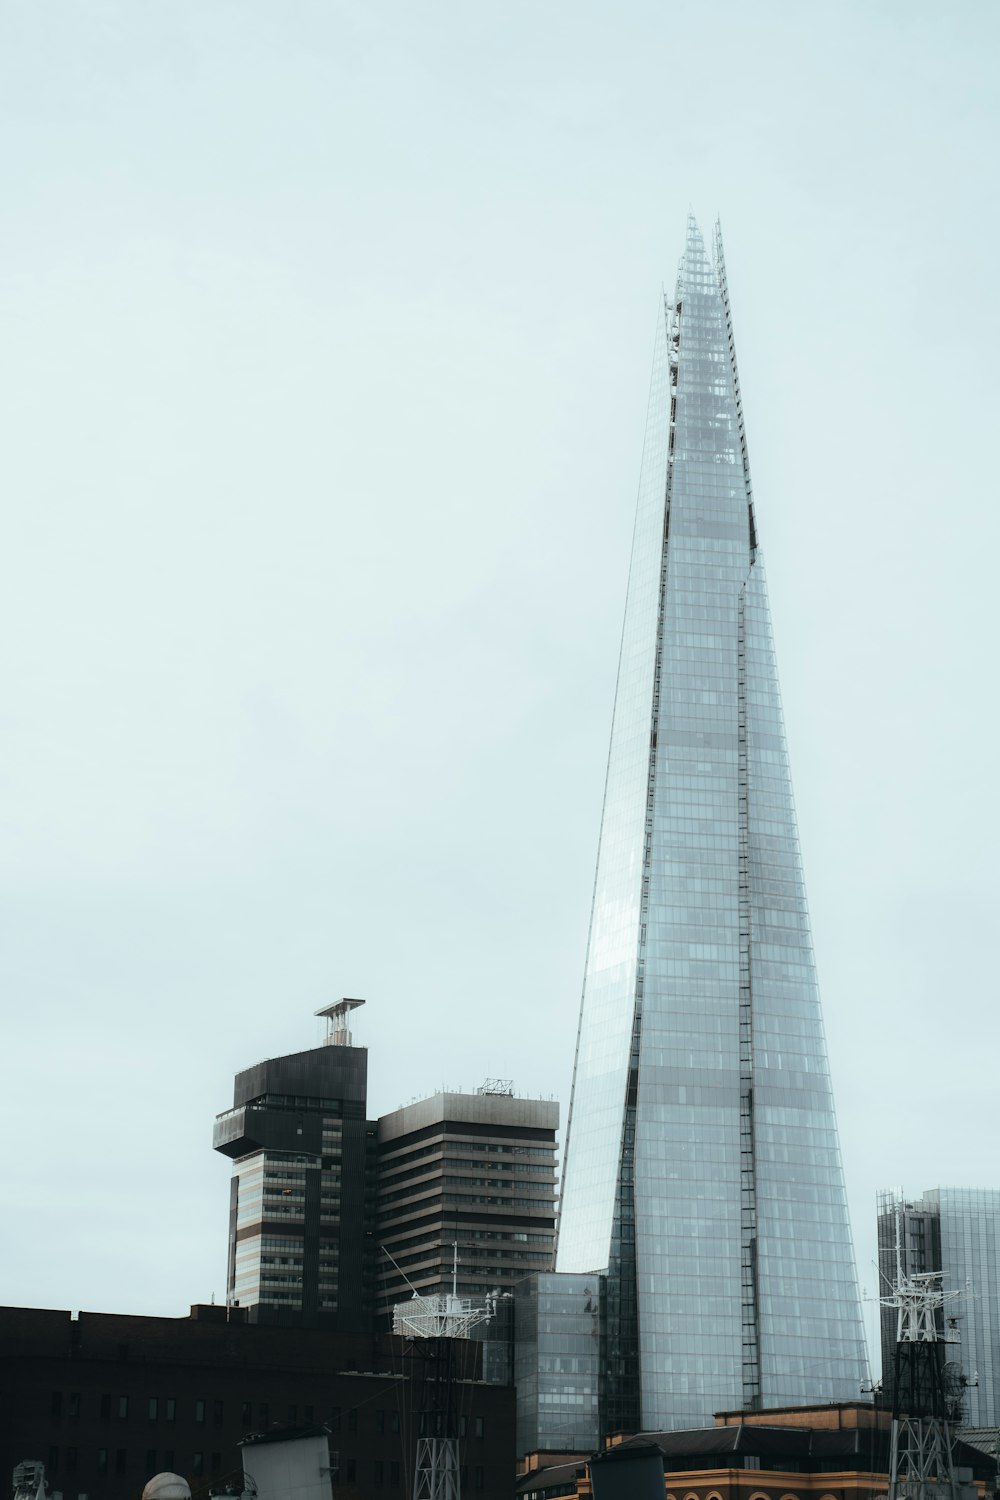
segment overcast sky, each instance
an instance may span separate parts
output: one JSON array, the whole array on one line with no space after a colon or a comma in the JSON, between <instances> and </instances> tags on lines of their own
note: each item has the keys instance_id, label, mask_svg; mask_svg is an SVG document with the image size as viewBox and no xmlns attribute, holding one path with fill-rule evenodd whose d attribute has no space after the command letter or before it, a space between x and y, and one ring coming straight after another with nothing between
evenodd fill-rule
<instances>
[{"instance_id":1,"label":"overcast sky","mask_svg":"<svg viewBox=\"0 0 1000 1500\"><path fill-rule=\"evenodd\" d=\"M172 1315L224 1291L229 1164L211 1151L212 1116L228 1106L237 1068L320 1040L314 1009L343 994L368 997L356 1033L369 1047L372 1114L434 1089L510 1076L521 1091L568 1097L657 300L673 278L688 209L723 221L744 401L861 1281L873 1290L873 1197L879 1185L997 1184L997 551L997 3L912 0L488 3L339 0L2 0L0 7L0 470L5 516L0 565L0 783L4 1045L0 1302Z\"/></svg>"}]
</instances>

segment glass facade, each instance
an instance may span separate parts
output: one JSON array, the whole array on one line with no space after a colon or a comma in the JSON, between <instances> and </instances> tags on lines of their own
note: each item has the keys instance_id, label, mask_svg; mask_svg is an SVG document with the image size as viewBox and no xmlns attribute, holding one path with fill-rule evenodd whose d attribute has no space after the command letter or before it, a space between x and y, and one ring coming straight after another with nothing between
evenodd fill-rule
<instances>
[{"instance_id":1,"label":"glass facade","mask_svg":"<svg viewBox=\"0 0 1000 1500\"><path fill-rule=\"evenodd\" d=\"M658 321L566 1150L557 1265L561 1273L608 1269L608 1426L700 1426L715 1410L853 1399L866 1372L862 1326L794 815L762 560L758 545L721 241L711 262L692 219L675 289Z\"/></svg>"},{"instance_id":2,"label":"glass facade","mask_svg":"<svg viewBox=\"0 0 1000 1500\"><path fill-rule=\"evenodd\" d=\"M943 1289L962 1293L948 1309L956 1316L959 1336L957 1359L968 1379L977 1378L964 1392L965 1421L971 1426L995 1426L1000 1424L1000 1234L1000 1191L995 1189L941 1188L925 1195L939 1209Z\"/></svg>"},{"instance_id":3,"label":"glass facade","mask_svg":"<svg viewBox=\"0 0 1000 1500\"><path fill-rule=\"evenodd\" d=\"M518 1282L514 1296L514 1380L517 1396L517 1452L590 1452L599 1446L602 1433L599 1406L600 1371L602 1367L601 1330L602 1280L599 1276L540 1273Z\"/></svg>"}]
</instances>

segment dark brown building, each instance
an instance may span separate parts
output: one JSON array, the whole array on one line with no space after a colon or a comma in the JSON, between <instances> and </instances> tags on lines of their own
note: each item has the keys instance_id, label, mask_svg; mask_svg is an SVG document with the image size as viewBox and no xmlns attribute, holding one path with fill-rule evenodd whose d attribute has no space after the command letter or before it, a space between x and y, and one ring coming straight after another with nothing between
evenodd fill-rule
<instances>
[{"instance_id":1,"label":"dark brown building","mask_svg":"<svg viewBox=\"0 0 1000 1500\"><path fill-rule=\"evenodd\" d=\"M0 1307L0 1474L8 1476L22 1459L42 1460L50 1491L72 1500L136 1500L152 1473L172 1469L203 1489L240 1467L240 1438L275 1426L328 1425L335 1495L405 1500L412 1493L413 1467L423 1393L420 1357L400 1339L247 1323L223 1307L195 1307L190 1317L174 1319ZM456 1390L464 1495L490 1500L508 1500L514 1463L514 1390L478 1380L480 1346L456 1343Z\"/></svg>"},{"instance_id":2,"label":"dark brown building","mask_svg":"<svg viewBox=\"0 0 1000 1500\"><path fill-rule=\"evenodd\" d=\"M328 1018L328 1036L324 1046L258 1063L235 1076L233 1107L216 1118L214 1148L232 1160L227 1300L245 1309L251 1322L327 1327L355 1333L369 1330L374 1312L376 1130L366 1119L367 1050L353 1045L347 1018L363 1001L344 999L318 1013Z\"/></svg>"}]
</instances>

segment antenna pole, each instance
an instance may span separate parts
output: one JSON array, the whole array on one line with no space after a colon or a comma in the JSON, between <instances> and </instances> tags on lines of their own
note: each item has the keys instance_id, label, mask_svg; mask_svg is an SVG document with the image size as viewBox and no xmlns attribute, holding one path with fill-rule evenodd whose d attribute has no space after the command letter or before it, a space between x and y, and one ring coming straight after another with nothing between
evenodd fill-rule
<instances>
[{"instance_id":1,"label":"antenna pole","mask_svg":"<svg viewBox=\"0 0 1000 1500\"><path fill-rule=\"evenodd\" d=\"M882 1305L897 1310L897 1340L895 1352L894 1396L888 1500L960 1500L962 1489L956 1474L944 1370L945 1335L943 1312L945 1302L960 1294L943 1290L942 1273L902 1273L900 1212L897 1206L895 1218L897 1278L890 1295L881 1298Z\"/></svg>"},{"instance_id":2,"label":"antenna pole","mask_svg":"<svg viewBox=\"0 0 1000 1500\"><path fill-rule=\"evenodd\" d=\"M469 1338L475 1326L490 1322L495 1314L495 1298L487 1297L484 1305L475 1306L471 1299L457 1297L458 1241L453 1242L452 1293L415 1294L411 1301L394 1306L393 1333L412 1339L414 1352L420 1351L424 1364L424 1393L420 1415L414 1479L413 1500L460 1500L460 1481L458 1429L455 1408L453 1341Z\"/></svg>"}]
</instances>

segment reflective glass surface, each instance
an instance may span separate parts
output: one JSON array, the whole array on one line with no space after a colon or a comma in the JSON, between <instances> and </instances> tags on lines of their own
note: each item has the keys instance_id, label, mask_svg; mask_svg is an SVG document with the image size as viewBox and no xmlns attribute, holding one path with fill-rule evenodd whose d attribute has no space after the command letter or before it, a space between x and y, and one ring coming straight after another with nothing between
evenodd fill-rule
<instances>
[{"instance_id":1,"label":"reflective glass surface","mask_svg":"<svg viewBox=\"0 0 1000 1500\"><path fill-rule=\"evenodd\" d=\"M866 1369L862 1329L796 832L763 572L757 541L721 248L713 266L692 220L676 288L659 319L568 1131L557 1265L559 1271L629 1267L625 1248L633 1236L641 1418L644 1428L700 1425L719 1409L855 1398Z\"/></svg>"},{"instance_id":2,"label":"reflective glass surface","mask_svg":"<svg viewBox=\"0 0 1000 1500\"><path fill-rule=\"evenodd\" d=\"M971 1383L964 1393L965 1420L969 1426L995 1426L1000 1424L1000 1190L941 1188L926 1195L926 1199L937 1203L940 1213L942 1269L944 1290L961 1293L947 1309L956 1316L959 1344L955 1356Z\"/></svg>"},{"instance_id":3,"label":"reflective glass surface","mask_svg":"<svg viewBox=\"0 0 1000 1500\"><path fill-rule=\"evenodd\" d=\"M515 1339L514 1374L517 1396L517 1454L537 1451L578 1452L596 1449L600 1444L599 1387L601 1360L601 1278L593 1275L560 1275L552 1272L534 1275L516 1284L514 1296Z\"/></svg>"}]
</instances>

